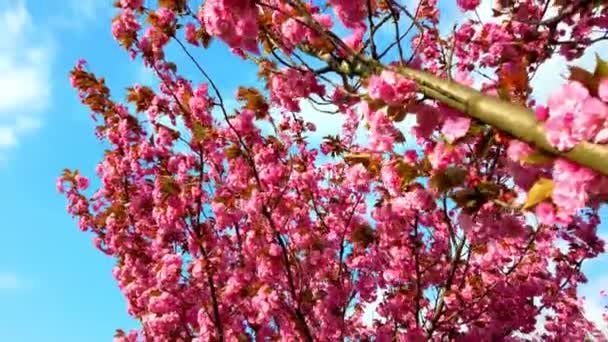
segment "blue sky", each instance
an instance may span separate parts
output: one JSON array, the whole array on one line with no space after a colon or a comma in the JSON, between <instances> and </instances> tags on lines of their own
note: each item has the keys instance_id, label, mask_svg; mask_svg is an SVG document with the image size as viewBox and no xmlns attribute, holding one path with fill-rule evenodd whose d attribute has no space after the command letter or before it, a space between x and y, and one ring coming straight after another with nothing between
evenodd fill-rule
<instances>
[{"instance_id":1,"label":"blue sky","mask_svg":"<svg viewBox=\"0 0 608 342\"><path fill-rule=\"evenodd\" d=\"M138 63L131 63L127 55L112 39L109 24L113 13L106 0L0 0L0 82L0 190L0 212L2 219L0 246L0 309L0 341L62 341L109 341L115 328L131 328L135 323L127 316L125 303L111 275L113 261L94 249L90 235L81 233L66 212L66 201L55 189L55 179L64 167L79 168L84 174L93 176L95 165L102 157L102 147L93 135L93 126L87 111L79 102L68 81L68 72L80 57L87 58L91 69L106 78L116 98L122 97L122 89L136 82L151 82L151 76ZM232 95L238 84L254 82L255 69L231 57L222 44L214 44L201 60L218 82L224 93ZM596 295L601 285L608 283L600 270L608 265L605 257L587 267L593 281L586 288L586 293ZM560 61L553 62L540 82L553 85L561 67ZM325 135L338 125L325 122L320 126L319 136ZM321 123L320 115L309 113Z\"/></svg>"}]
</instances>

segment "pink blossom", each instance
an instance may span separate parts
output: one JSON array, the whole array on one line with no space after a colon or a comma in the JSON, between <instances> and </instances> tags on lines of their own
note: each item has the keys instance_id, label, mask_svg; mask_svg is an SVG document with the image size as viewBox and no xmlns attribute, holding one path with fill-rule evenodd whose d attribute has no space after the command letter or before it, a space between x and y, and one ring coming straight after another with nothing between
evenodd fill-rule
<instances>
[{"instance_id":1,"label":"pink blossom","mask_svg":"<svg viewBox=\"0 0 608 342\"><path fill-rule=\"evenodd\" d=\"M589 97L589 92L583 85L576 81L565 84L549 96L548 105L550 112L550 118L561 117L570 114L575 114L581 111L583 102Z\"/></svg>"},{"instance_id":2,"label":"pink blossom","mask_svg":"<svg viewBox=\"0 0 608 342\"><path fill-rule=\"evenodd\" d=\"M283 35L291 45L296 45L302 42L306 39L307 31L303 24L300 23L300 21L294 18L289 18L282 24L281 28L281 32Z\"/></svg>"},{"instance_id":3,"label":"pink blossom","mask_svg":"<svg viewBox=\"0 0 608 342\"><path fill-rule=\"evenodd\" d=\"M570 82L559 89L550 96L549 101L549 107L550 113L545 125L550 142L560 150L566 150L571 148L579 141L572 131L572 126L576 116L582 111L583 102L589 98L589 93L579 82Z\"/></svg>"},{"instance_id":4,"label":"pink blossom","mask_svg":"<svg viewBox=\"0 0 608 342\"><path fill-rule=\"evenodd\" d=\"M337 16L347 28L356 28L362 24L366 14L366 4L365 0L329 0L328 2L333 8Z\"/></svg>"},{"instance_id":5,"label":"pink blossom","mask_svg":"<svg viewBox=\"0 0 608 342\"><path fill-rule=\"evenodd\" d=\"M470 11L475 10L480 3L480 0L456 0L457 3L460 8L464 11Z\"/></svg>"},{"instance_id":6,"label":"pink blossom","mask_svg":"<svg viewBox=\"0 0 608 342\"><path fill-rule=\"evenodd\" d=\"M162 265L160 270L157 275L158 282L165 285L162 286L171 286L178 282L180 277L182 264L182 260L180 255L168 254L162 257Z\"/></svg>"},{"instance_id":7,"label":"pink blossom","mask_svg":"<svg viewBox=\"0 0 608 342\"><path fill-rule=\"evenodd\" d=\"M133 11L129 9L125 9L121 11L119 16L114 19L112 26L112 34L117 40L122 41L128 42L137 36L137 32L141 27Z\"/></svg>"},{"instance_id":8,"label":"pink blossom","mask_svg":"<svg viewBox=\"0 0 608 342\"><path fill-rule=\"evenodd\" d=\"M158 19L158 25L161 27L168 27L173 24L176 18L175 13L171 10L167 8L161 8L156 11L156 12Z\"/></svg>"},{"instance_id":9,"label":"pink blossom","mask_svg":"<svg viewBox=\"0 0 608 342\"><path fill-rule=\"evenodd\" d=\"M569 215L574 214L578 209L582 209L587 202L588 198L589 187L596 176L594 172L589 169L579 166L569 161L562 159L558 159L555 163L553 172L555 185L552 197L554 202L560 210Z\"/></svg>"},{"instance_id":10,"label":"pink blossom","mask_svg":"<svg viewBox=\"0 0 608 342\"><path fill-rule=\"evenodd\" d=\"M143 0L120 0L120 4L122 8L127 9L137 10L141 8L143 5Z\"/></svg>"},{"instance_id":11,"label":"pink blossom","mask_svg":"<svg viewBox=\"0 0 608 342\"><path fill-rule=\"evenodd\" d=\"M369 94L372 99L381 100L391 105L398 105L412 98L415 90L415 83L393 72L384 70L380 75L372 75L369 80Z\"/></svg>"},{"instance_id":12,"label":"pink blossom","mask_svg":"<svg viewBox=\"0 0 608 342\"><path fill-rule=\"evenodd\" d=\"M469 86L473 86L474 82L474 81L470 73L466 72L462 70L457 70L454 76L454 80L462 84Z\"/></svg>"},{"instance_id":13,"label":"pink blossom","mask_svg":"<svg viewBox=\"0 0 608 342\"><path fill-rule=\"evenodd\" d=\"M575 136L572 131L572 126L575 119L573 114L569 113L562 116L551 117L546 121L544 126L549 142L556 148L561 151L566 151L571 149L580 141L575 138Z\"/></svg>"},{"instance_id":14,"label":"pink blossom","mask_svg":"<svg viewBox=\"0 0 608 342\"><path fill-rule=\"evenodd\" d=\"M583 141L588 141L595 140L599 132L607 127L608 123L608 105L596 98L590 98L584 101L580 115L577 118L573 125L573 130L576 137Z\"/></svg>"},{"instance_id":15,"label":"pink blossom","mask_svg":"<svg viewBox=\"0 0 608 342\"><path fill-rule=\"evenodd\" d=\"M83 190L88 188L89 184L89 182L88 178L85 177L80 175L77 175L75 178L76 183L79 189Z\"/></svg>"},{"instance_id":16,"label":"pink blossom","mask_svg":"<svg viewBox=\"0 0 608 342\"><path fill-rule=\"evenodd\" d=\"M523 158L533 153L534 152L534 148L528 144L524 142L517 140L511 140L507 149L507 156L512 160L518 162Z\"/></svg>"},{"instance_id":17,"label":"pink blossom","mask_svg":"<svg viewBox=\"0 0 608 342\"><path fill-rule=\"evenodd\" d=\"M65 192L64 181L64 177L58 177L56 180L56 189L59 193L63 193Z\"/></svg>"},{"instance_id":18,"label":"pink blossom","mask_svg":"<svg viewBox=\"0 0 608 342\"><path fill-rule=\"evenodd\" d=\"M356 164L350 167L349 167L346 173L346 177L348 181L357 191L361 191L363 192L368 191L369 187L369 173L362 164Z\"/></svg>"},{"instance_id":19,"label":"pink blossom","mask_svg":"<svg viewBox=\"0 0 608 342\"><path fill-rule=\"evenodd\" d=\"M466 135L469 129L471 120L468 117L452 115L446 118L443 125L441 130L444 135L449 143L452 143L456 140Z\"/></svg>"},{"instance_id":20,"label":"pink blossom","mask_svg":"<svg viewBox=\"0 0 608 342\"><path fill-rule=\"evenodd\" d=\"M545 106L538 106L535 111L536 116L537 120L542 121L546 121L549 116L549 108L548 108Z\"/></svg>"},{"instance_id":21,"label":"pink blossom","mask_svg":"<svg viewBox=\"0 0 608 342\"><path fill-rule=\"evenodd\" d=\"M276 257L281 255L281 251L280 246L274 243L270 245L269 252L270 255Z\"/></svg>"},{"instance_id":22,"label":"pink blossom","mask_svg":"<svg viewBox=\"0 0 608 342\"><path fill-rule=\"evenodd\" d=\"M358 28L353 31L353 33L344 39L344 43L353 50L357 52L358 51L360 51L363 47L363 38L366 30L363 28Z\"/></svg>"},{"instance_id":23,"label":"pink blossom","mask_svg":"<svg viewBox=\"0 0 608 342\"><path fill-rule=\"evenodd\" d=\"M296 112L300 110L298 100L309 96L309 95L314 93L322 95L325 93L324 87L318 83L316 79L312 73L291 68L288 68L281 73L273 76L270 83L271 98L276 103L288 110Z\"/></svg>"},{"instance_id":24,"label":"pink blossom","mask_svg":"<svg viewBox=\"0 0 608 342\"><path fill-rule=\"evenodd\" d=\"M401 186L401 179L398 174L396 170L394 165L389 164L383 166L381 170L381 178L385 187L389 190L390 194L394 196L400 192Z\"/></svg>"},{"instance_id":25,"label":"pink blossom","mask_svg":"<svg viewBox=\"0 0 608 342\"><path fill-rule=\"evenodd\" d=\"M429 154L428 157L429 160L434 169L438 169L440 170L446 168L451 163L455 160L456 155L456 151L455 151L447 145L443 143L438 143L432 150Z\"/></svg>"},{"instance_id":26,"label":"pink blossom","mask_svg":"<svg viewBox=\"0 0 608 342\"><path fill-rule=\"evenodd\" d=\"M366 112L370 128L369 131L370 149L380 152L390 150L392 150L395 143L396 138L399 134L399 132L392 121L384 111L370 111L367 105L363 111Z\"/></svg>"},{"instance_id":27,"label":"pink blossom","mask_svg":"<svg viewBox=\"0 0 608 342\"><path fill-rule=\"evenodd\" d=\"M258 53L257 34L258 34L257 15L257 9L253 2L236 0L207 0L204 4L199 13L199 19L205 23L205 27L210 34L218 36L228 44L231 48L242 48L253 53Z\"/></svg>"},{"instance_id":28,"label":"pink blossom","mask_svg":"<svg viewBox=\"0 0 608 342\"><path fill-rule=\"evenodd\" d=\"M192 23L187 23L185 26L185 36L187 41L191 44L196 46L200 46L199 45L197 34L197 30L196 26Z\"/></svg>"}]
</instances>

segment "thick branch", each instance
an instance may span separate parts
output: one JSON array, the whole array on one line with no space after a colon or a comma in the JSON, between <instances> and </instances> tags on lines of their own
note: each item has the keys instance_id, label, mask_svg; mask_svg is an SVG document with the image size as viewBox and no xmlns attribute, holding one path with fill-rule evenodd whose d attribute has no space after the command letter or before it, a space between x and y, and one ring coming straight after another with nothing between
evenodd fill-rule
<instances>
[{"instance_id":1,"label":"thick branch","mask_svg":"<svg viewBox=\"0 0 608 342\"><path fill-rule=\"evenodd\" d=\"M416 82L420 90L426 95L485 123L493 126L535 146L545 151L568 159L608 176L608 146L582 142L569 151L561 152L555 149L549 142L542 126L536 119L533 111L522 106L488 95L483 94L478 91L451 81L441 79L425 72L405 67L401 67L396 70L404 76Z\"/></svg>"},{"instance_id":2,"label":"thick branch","mask_svg":"<svg viewBox=\"0 0 608 342\"><path fill-rule=\"evenodd\" d=\"M415 82L422 93L427 96L507 133L544 151L570 160L608 176L608 145L601 145L588 142L581 142L572 149L565 152L558 151L548 141L542 125L536 120L534 112L528 108L498 98L494 96L484 94L479 91L452 81L442 79L429 73L407 67L397 67L393 70ZM349 71L365 74L373 70L388 68L382 64L359 55L354 55L353 62L349 67Z\"/></svg>"},{"instance_id":3,"label":"thick branch","mask_svg":"<svg viewBox=\"0 0 608 342\"><path fill-rule=\"evenodd\" d=\"M549 142L542 126L536 119L533 111L525 107L488 95L484 94L479 91L452 81L442 79L426 72L406 67L393 67L395 71L414 81L423 94L468 115L552 154L560 156L592 169L608 177L608 146L584 142L577 144L571 151L561 152L554 148ZM343 47L344 43L331 32L317 25L306 10L301 10L308 24L335 44L345 49L350 54L347 61L337 61L328 55L321 56L314 52L301 47L303 51L325 61L337 72L343 74L359 74L363 76L388 67L379 62L357 53L347 47Z\"/></svg>"}]
</instances>

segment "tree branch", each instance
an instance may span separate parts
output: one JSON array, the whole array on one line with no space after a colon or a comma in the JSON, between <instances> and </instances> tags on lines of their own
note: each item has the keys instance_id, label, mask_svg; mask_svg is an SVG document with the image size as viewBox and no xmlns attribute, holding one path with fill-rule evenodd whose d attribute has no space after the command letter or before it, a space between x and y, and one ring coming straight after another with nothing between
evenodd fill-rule
<instances>
[{"instance_id":1,"label":"tree branch","mask_svg":"<svg viewBox=\"0 0 608 342\"><path fill-rule=\"evenodd\" d=\"M546 152L565 158L592 169L608 177L608 146L582 142L569 151L561 152L554 148L549 142L542 126L536 119L533 111L523 106L506 101L452 81L445 80L426 72L403 66L391 68L396 72L415 82L422 93L431 98L462 112L487 124L495 127ZM339 61L339 67L336 71L343 74L358 74L362 76L388 67L377 61L357 53L346 47L349 56L347 61ZM346 45L331 32L315 24L310 14L299 6L308 24L319 33L326 36L337 45L341 46ZM332 65L337 63L331 56L320 56L310 51L302 50Z\"/></svg>"},{"instance_id":2,"label":"tree branch","mask_svg":"<svg viewBox=\"0 0 608 342\"><path fill-rule=\"evenodd\" d=\"M395 71L416 82L422 93L485 123L493 126L521 140L528 142L545 151L565 158L590 168L604 175L608 175L608 146L582 142L569 151L561 152L555 149L549 142L541 125L536 119L533 111L525 107L488 95L483 94L476 90L451 81L444 80L425 72L405 67L400 67Z\"/></svg>"}]
</instances>

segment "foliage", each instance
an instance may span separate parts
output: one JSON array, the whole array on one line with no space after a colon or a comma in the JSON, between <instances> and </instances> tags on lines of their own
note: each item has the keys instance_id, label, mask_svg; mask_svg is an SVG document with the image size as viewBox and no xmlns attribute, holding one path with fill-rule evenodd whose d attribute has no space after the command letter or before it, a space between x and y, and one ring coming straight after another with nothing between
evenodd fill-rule
<instances>
[{"instance_id":1,"label":"foliage","mask_svg":"<svg viewBox=\"0 0 608 342\"><path fill-rule=\"evenodd\" d=\"M250 340L361 341L515 341L535 338L552 341L606 340L599 328L585 318L577 286L587 280L581 270L583 262L604 253L604 243L597 235L599 206L608 198L608 178L573 162L547 154L457 110L420 94L422 85L399 74L399 67L407 66L473 87L475 74L483 68L491 75L479 88L482 92L535 109L553 147L565 152L581 142L608 143L608 65L599 57L594 72L572 67L570 79L550 97L546 106L534 106L529 80L541 64L557 54L572 60L608 35L608 8L602 1L500 1L493 10L500 23L465 20L446 36L440 35L438 1L422 0L404 5L394 0L334 0L307 2L296 0L208 0L191 4L184 0L160 0L156 9L145 7L142 0L119 0L112 30L114 37L134 57L139 55L160 80L160 90L138 85L129 88L127 99L135 111L113 100L105 83L79 63L71 73L71 82L98 122L97 135L111 146L98 166L99 190L87 197L88 179L67 169L58 181L59 190L67 194L70 214L78 217L81 230L93 232L97 248L118 260L113 273L127 300L129 313L141 322L141 331L116 332L116 341L246 341ZM189 52L220 43L259 67L260 87L241 87L234 96L241 106L233 112L204 67ZM304 99L346 118L342 130L316 144L308 135L316 128L299 106ZM206 82L195 85L163 52L170 43L182 50ZM455 0L463 12L476 10L480 0ZM402 132L396 124L411 115L416 121L410 132ZM365 319L371 303L378 302L376 320ZM415 139L416 149L403 150L403 143ZM392 40L378 39L379 31L392 33ZM366 60L376 61L373 68L363 67ZM364 131L364 142L355 138Z\"/></svg>"}]
</instances>

